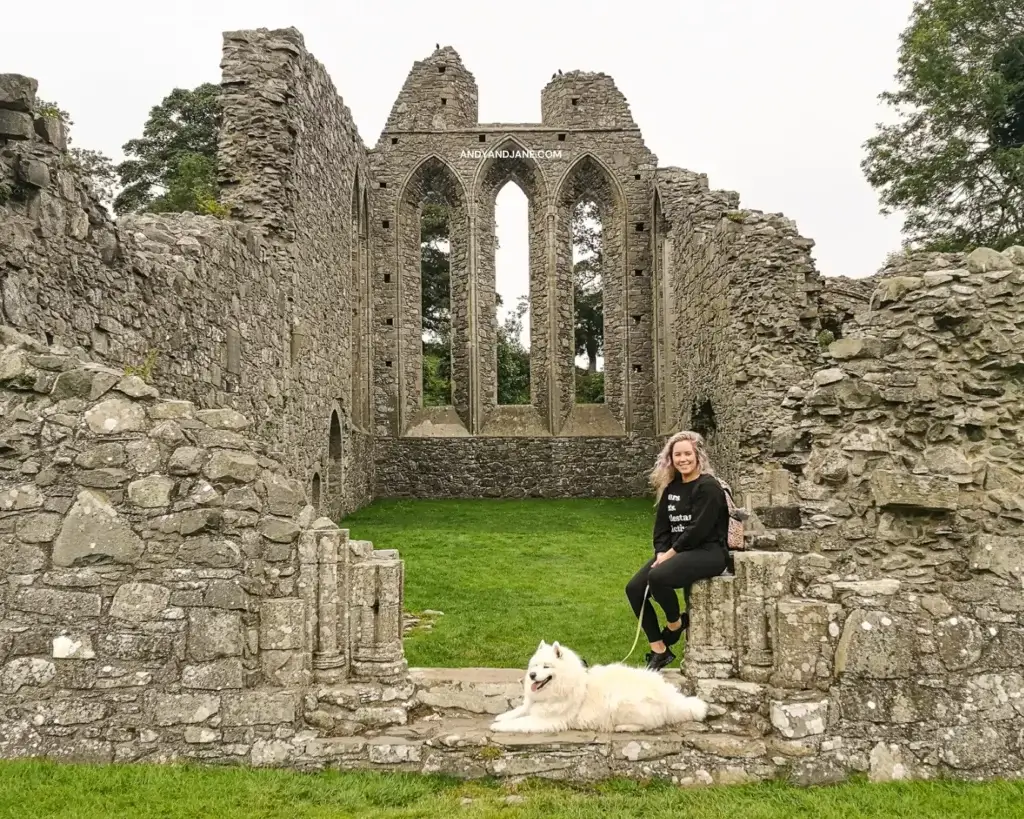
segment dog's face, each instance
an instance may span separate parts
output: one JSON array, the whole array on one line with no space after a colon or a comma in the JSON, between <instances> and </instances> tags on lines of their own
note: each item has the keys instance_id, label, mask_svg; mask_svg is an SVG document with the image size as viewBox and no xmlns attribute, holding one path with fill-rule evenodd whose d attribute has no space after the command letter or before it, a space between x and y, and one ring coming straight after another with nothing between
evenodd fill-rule
<instances>
[{"instance_id":1,"label":"dog's face","mask_svg":"<svg viewBox=\"0 0 1024 819\"><path fill-rule=\"evenodd\" d=\"M527 681L533 694L537 694L551 687L557 687L557 682L566 681L585 670L584 664L575 653L556 642L549 644L542 640L530 661L527 670Z\"/></svg>"}]
</instances>

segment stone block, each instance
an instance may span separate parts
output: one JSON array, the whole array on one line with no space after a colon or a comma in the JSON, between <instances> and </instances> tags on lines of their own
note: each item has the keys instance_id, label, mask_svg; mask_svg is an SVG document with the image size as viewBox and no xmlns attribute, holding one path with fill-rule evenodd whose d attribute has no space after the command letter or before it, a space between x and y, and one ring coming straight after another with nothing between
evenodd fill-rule
<instances>
[{"instance_id":1,"label":"stone block","mask_svg":"<svg viewBox=\"0 0 1024 819\"><path fill-rule=\"evenodd\" d=\"M242 483L249 483L256 480L260 471L260 466L258 461L253 455L242 452L226 450L216 450L210 458L204 470L207 477L212 481L234 481Z\"/></svg>"},{"instance_id":2,"label":"stone block","mask_svg":"<svg viewBox=\"0 0 1024 819\"><path fill-rule=\"evenodd\" d=\"M55 117L43 116L37 116L34 121L34 127L36 135L41 139L61 151L67 150L67 139L65 126L62 121Z\"/></svg>"},{"instance_id":3,"label":"stone block","mask_svg":"<svg viewBox=\"0 0 1024 819\"><path fill-rule=\"evenodd\" d=\"M824 734L828 724L829 699L822 700L789 702L783 701L772 701L770 711L772 724L779 733L788 739L797 739Z\"/></svg>"},{"instance_id":4,"label":"stone block","mask_svg":"<svg viewBox=\"0 0 1024 819\"><path fill-rule=\"evenodd\" d=\"M841 679L844 675L849 674L878 679L898 679L910 677L917 669L916 635L914 629L903 617L881 611L868 611L858 608L847 617L835 653L835 675Z\"/></svg>"},{"instance_id":5,"label":"stone block","mask_svg":"<svg viewBox=\"0 0 1024 819\"><path fill-rule=\"evenodd\" d=\"M260 650L287 650L313 648L305 645L304 635L306 612L305 602L301 599L277 599L262 601L260 611Z\"/></svg>"},{"instance_id":6,"label":"stone block","mask_svg":"<svg viewBox=\"0 0 1024 819\"><path fill-rule=\"evenodd\" d=\"M304 652L296 650L261 650L259 654L261 670L268 684L281 687L302 686L310 684L312 677L312 672L308 666L309 655ZM321 672L317 671L317 680L321 680Z\"/></svg>"},{"instance_id":7,"label":"stone block","mask_svg":"<svg viewBox=\"0 0 1024 819\"><path fill-rule=\"evenodd\" d=\"M158 726L167 726L185 724L199 724L219 713L221 706L221 698L215 695L197 694L176 694L154 693L151 700L153 723Z\"/></svg>"},{"instance_id":8,"label":"stone block","mask_svg":"<svg viewBox=\"0 0 1024 819\"><path fill-rule=\"evenodd\" d=\"M141 539L107 499L100 493L82 489L64 521L54 545L52 558L54 565L67 567L106 562L129 564L136 563L145 548Z\"/></svg>"},{"instance_id":9,"label":"stone block","mask_svg":"<svg viewBox=\"0 0 1024 819\"><path fill-rule=\"evenodd\" d=\"M971 667L980 660L985 646L989 641L990 636L975 619L964 616L955 616L939 621L934 628L934 639L937 653L945 668L951 671L961 671Z\"/></svg>"},{"instance_id":10,"label":"stone block","mask_svg":"<svg viewBox=\"0 0 1024 819\"><path fill-rule=\"evenodd\" d=\"M91 635L87 634L62 634L52 639L52 658L57 659L64 659L87 660L92 659L96 656Z\"/></svg>"},{"instance_id":11,"label":"stone block","mask_svg":"<svg viewBox=\"0 0 1024 819\"><path fill-rule=\"evenodd\" d=\"M50 168L46 163L40 160L23 160L19 163L18 170L18 176L21 181L34 188L39 189L48 187L50 183Z\"/></svg>"},{"instance_id":12,"label":"stone block","mask_svg":"<svg viewBox=\"0 0 1024 819\"><path fill-rule=\"evenodd\" d=\"M37 79L14 73L2 73L0 77L0 109L26 113L31 112L35 109L38 84Z\"/></svg>"},{"instance_id":13,"label":"stone block","mask_svg":"<svg viewBox=\"0 0 1024 819\"><path fill-rule=\"evenodd\" d=\"M23 686L44 686L51 682L56 675L56 667L54 663L44 659L31 657L23 657L12 660L0 669L0 693L11 695L18 693Z\"/></svg>"},{"instance_id":14,"label":"stone block","mask_svg":"<svg viewBox=\"0 0 1024 819\"><path fill-rule=\"evenodd\" d=\"M955 511L958 507L959 490L957 484L945 478L896 472L885 470L876 470L870 475L869 482L872 496L877 506L884 508L930 511Z\"/></svg>"},{"instance_id":15,"label":"stone block","mask_svg":"<svg viewBox=\"0 0 1024 819\"><path fill-rule=\"evenodd\" d=\"M237 613L204 608L189 610L188 649L190 660L200 663L227 657L241 656L243 652L243 641L241 615Z\"/></svg>"},{"instance_id":16,"label":"stone block","mask_svg":"<svg viewBox=\"0 0 1024 819\"><path fill-rule=\"evenodd\" d=\"M120 586L114 596L110 610L110 617L139 623L149 620L159 619L169 603L170 590L162 586L149 583L128 583Z\"/></svg>"},{"instance_id":17,"label":"stone block","mask_svg":"<svg viewBox=\"0 0 1024 819\"><path fill-rule=\"evenodd\" d=\"M773 668L770 682L779 688L800 689L827 688L832 669L834 652L840 633L839 619L842 614L842 606L821 601L789 598L778 601L773 620Z\"/></svg>"},{"instance_id":18,"label":"stone block","mask_svg":"<svg viewBox=\"0 0 1024 819\"><path fill-rule=\"evenodd\" d=\"M243 687L243 670L241 660L236 658L226 658L207 663L184 666L182 670L182 687L189 688L211 690L239 689Z\"/></svg>"},{"instance_id":19,"label":"stone block","mask_svg":"<svg viewBox=\"0 0 1024 819\"><path fill-rule=\"evenodd\" d=\"M0 108L0 139L9 140L30 140L34 134L33 119L31 114Z\"/></svg>"},{"instance_id":20,"label":"stone block","mask_svg":"<svg viewBox=\"0 0 1024 819\"><path fill-rule=\"evenodd\" d=\"M685 673L691 678L705 676L718 678L731 676L735 673L737 660L736 615L736 592L735 577L725 576L697 582L692 587L690 606L690 624L687 642L687 661ZM709 666L717 667L713 672Z\"/></svg>"},{"instance_id":21,"label":"stone block","mask_svg":"<svg viewBox=\"0 0 1024 819\"><path fill-rule=\"evenodd\" d=\"M295 722L297 711L297 699L295 694L284 692L277 693L255 690L239 694L229 694L224 696L222 702L222 727L291 724Z\"/></svg>"},{"instance_id":22,"label":"stone block","mask_svg":"<svg viewBox=\"0 0 1024 819\"><path fill-rule=\"evenodd\" d=\"M266 487L267 495L268 512L272 515L291 517L298 515L306 503L305 493L302 485L297 482L276 474L265 474L263 481Z\"/></svg>"},{"instance_id":23,"label":"stone block","mask_svg":"<svg viewBox=\"0 0 1024 819\"><path fill-rule=\"evenodd\" d=\"M880 339L869 337L849 337L834 341L829 345L828 352L835 360L846 360L862 358L879 358L883 353L883 345Z\"/></svg>"},{"instance_id":24,"label":"stone block","mask_svg":"<svg viewBox=\"0 0 1024 819\"><path fill-rule=\"evenodd\" d=\"M972 571L990 573L1004 580L1024 582L1024 535L1010 536L1001 536L983 533L974 536L969 556L969 563Z\"/></svg>"},{"instance_id":25,"label":"stone block","mask_svg":"<svg viewBox=\"0 0 1024 819\"><path fill-rule=\"evenodd\" d=\"M26 588L15 591L10 608L18 611L51 616L67 622L74 622L84 618L99 617L102 609L102 599L99 594L59 590Z\"/></svg>"},{"instance_id":26,"label":"stone block","mask_svg":"<svg viewBox=\"0 0 1024 819\"><path fill-rule=\"evenodd\" d=\"M764 526L770 529L800 529L802 522L800 506L786 506L757 507L754 511Z\"/></svg>"}]
</instances>

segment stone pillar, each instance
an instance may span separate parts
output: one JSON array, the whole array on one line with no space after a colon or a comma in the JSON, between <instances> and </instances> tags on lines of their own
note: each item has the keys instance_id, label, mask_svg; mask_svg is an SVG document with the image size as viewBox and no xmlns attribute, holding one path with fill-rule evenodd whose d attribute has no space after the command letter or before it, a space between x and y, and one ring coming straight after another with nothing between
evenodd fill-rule
<instances>
[{"instance_id":1,"label":"stone pillar","mask_svg":"<svg viewBox=\"0 0 1024 819\"><path fill-rule=\"evenodd\" d=\"M758 683L767 683L773 669L774 648L771 625L774 621L777 603L789 591L787 570L793 555L785 552L736 552L734 558L737 592L736 607L737 653L739 677L743 680Z\"/></svg>"},{"instance_id":2,"label":"stone pillar","mask_svg":"<svg viewBox=\"0 0 1024 819\"><path fill-rule=\"evenodd\" d=\"M690 606L690 622L685 651L684 673L691 679L727 679L735 676L737 663L735 615L736 577L724 576L696 582L692 588Z\"/></svg>"},{"instance_id":3,"label":"stone pillar","mask_svg":"<svg viewBox=\"0 0 1024 819\"><path fill-rule=\"evenodd\" d=\"M299 570L298 591L304 605L303 642L309 668L317 682L333 682L347 677L349 656L346 624L347 620L346 597L339 590L346 587L348 578L347 530L338 529L328 518L320 518L300 534L299 543Z\"/></svg>"},{"instance_id":4,"label":"stone pillar","mask_svg":"<svg viewBox=\"0 0 1024 819\"><path fill-rule=\"evenodd\" d=\"M318 585L317 604L317 641L313 656L313 665L315 677L318 682L332 682L346 677L348 657L346 632L343 627L347 612L343 611L343 596L338 591L347 585L348 554L347 543L348 530L317 530Z\"/></svg>"},{"instance_id":5,"label":"stone pillar","mask_svg":"<svg viewBox=\"0 0 1024 819\"><path fill-rule=\"evenodd\" d=\"M350 541L350 550L352 559L349 609L351 641L353 647L352 668L354 677L385 682L400 682L406 675L407 671L402 642L402 609L404 601L404 567L396 550L374 550L370 542Z\"/></svg>"}]
</instances>

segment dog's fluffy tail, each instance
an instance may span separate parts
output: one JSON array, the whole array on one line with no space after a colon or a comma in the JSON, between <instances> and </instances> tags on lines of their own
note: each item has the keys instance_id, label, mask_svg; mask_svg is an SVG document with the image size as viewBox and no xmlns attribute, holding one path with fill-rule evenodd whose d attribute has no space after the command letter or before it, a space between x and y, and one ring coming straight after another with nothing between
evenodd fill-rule
<instances>
[{"instance_id":1,"label":"dog's fluffy tail","mask_svg":"<svg viewBox=\"0 0 1024 819\"><path fill-rule=\"evenodd\" d=\"M680 693L673 702L673 722L704 722L710 709L708 703L697 697L687 696Z\"/></svg>"}]
</instances>

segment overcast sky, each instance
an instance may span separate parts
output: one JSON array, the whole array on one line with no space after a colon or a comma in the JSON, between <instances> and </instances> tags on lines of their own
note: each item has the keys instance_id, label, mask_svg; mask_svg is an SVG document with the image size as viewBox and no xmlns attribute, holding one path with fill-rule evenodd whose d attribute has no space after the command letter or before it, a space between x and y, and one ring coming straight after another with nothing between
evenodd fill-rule
<instances>
[{"instance_id":1,"label":"overcast sky","mask_svg":"<svg viewBox=\"0 0 1024 819\"><path fill-rule=\"evenodd\" d=\"M221 32L234 29L296 27L303 33L308 49L326 66L369 148L374 144L413 61L429 56L437 42L454 47L478 82L482 122L540 122L540 92L554 71L579 69L609 73L626 97L647 144L662 165L707 173L712 187L740 192L742 207L783 213L796 221L800 233L815 240L814 259L823 275L870 276L899 245L900 218L880 216L876 196L860 171L864 143L880 119L890 119L876 97L894 84L899 34L907 24L914 0L669 0L639 4L601 0L524 0L506 5L448 0L438 3L379 0L327 4L326 0L186 0L147 7L137 0L54 1L43 4L11 3L4 11L0 71L26 74L40 81L39 96L56 101L72 115L74 143L122 159L121 144L140 134L150 108L173 89L220 81ZM499 198L499 291L513 304L526 282L526 201L511 184Z\"/></svg>"}]
</instances>

